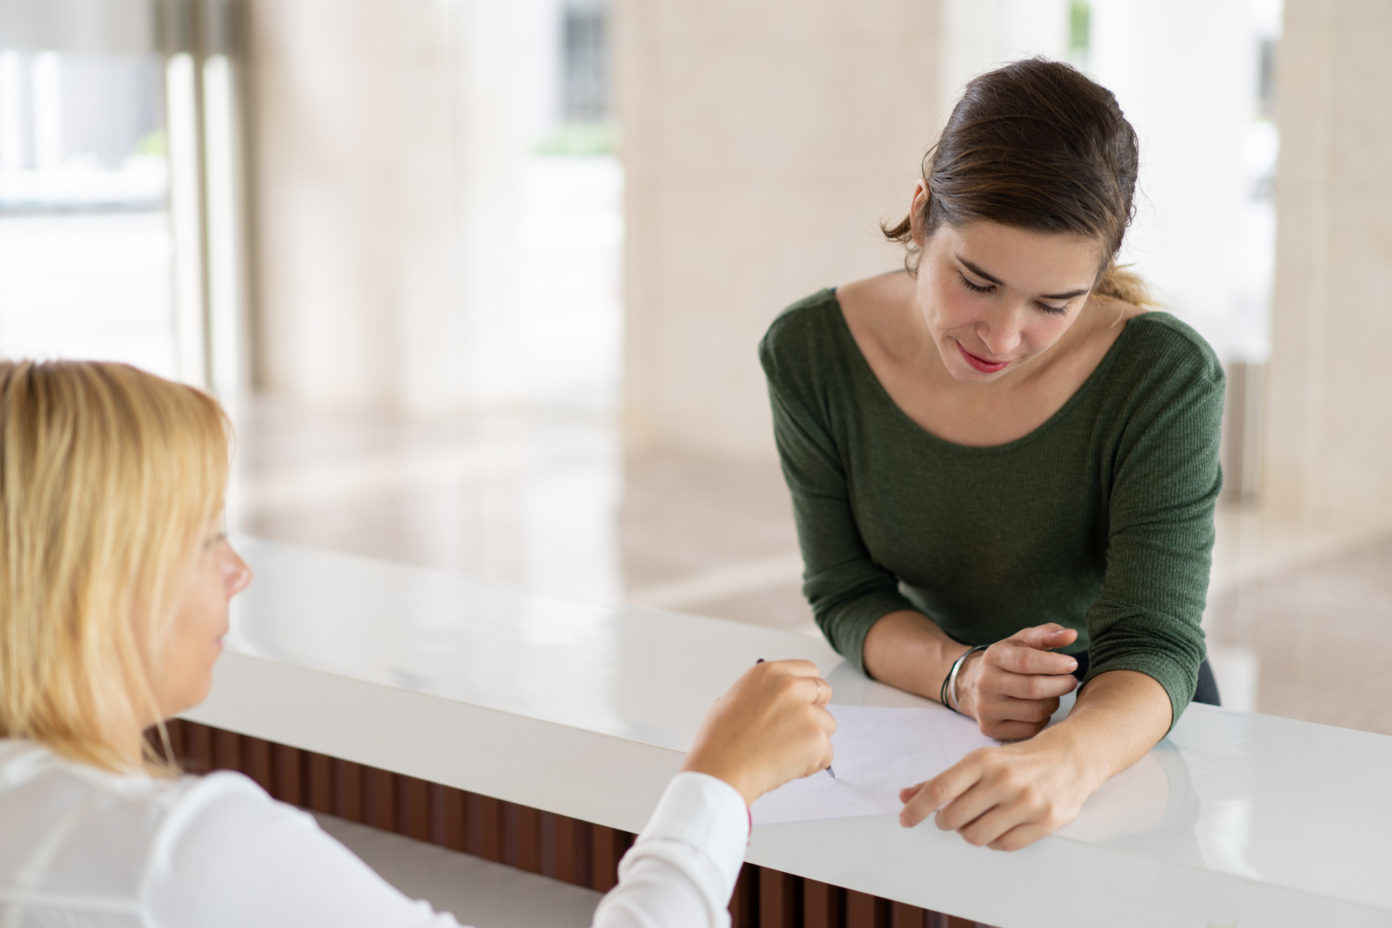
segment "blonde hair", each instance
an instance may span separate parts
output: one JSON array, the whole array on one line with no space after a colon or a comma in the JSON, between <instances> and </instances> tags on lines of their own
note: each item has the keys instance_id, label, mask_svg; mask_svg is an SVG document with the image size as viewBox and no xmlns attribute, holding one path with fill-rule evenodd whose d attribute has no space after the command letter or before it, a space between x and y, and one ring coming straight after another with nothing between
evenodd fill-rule
<instances>
[{"instance_id":1,"label":"blonde hair","mask_svg":"<svg viewBox=\"0 0 1392 928\"><path fill-rule=\"evenodd\" d=\"M152 680L205 526L223 509L231 428L219 404L205 393L120 363L69 361L0 361L0 690L0 737L32 739L67 757L111 770L130 770L129 738L156 724L162 755L143 737L141 763L150 773L176 773Z\"/></svg>"}]
</instances>

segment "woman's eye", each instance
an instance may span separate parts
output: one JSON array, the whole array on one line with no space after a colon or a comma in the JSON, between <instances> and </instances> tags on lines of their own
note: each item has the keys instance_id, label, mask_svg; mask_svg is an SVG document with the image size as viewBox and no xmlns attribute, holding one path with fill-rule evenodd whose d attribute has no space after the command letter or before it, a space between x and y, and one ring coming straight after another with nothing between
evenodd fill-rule
<instances>
[{"instance_id":1,"label":"woman's eye","mask_svg":"<svg viewBox=\"0 0 1392 928\"><path fill-rule=\"evenodd\" d=\"M979 293L988 293L994 291L994 285L979 285L974 283L965 276L959 273L959 276L963 284L971 291Z\"/></svg>"},{"instance_id":2,"label":"woman's eye","mask_svg":"<svg viewBox=\"0 0 1392 928\"><path fill-rule=\"evenodd\" d=\"M1061 314L1065 313L1067 309L1067 305L1059 306L1055 306L1041 302L1035 304L1043 311L1050 314Z\"/></svg>"}]
</instances>

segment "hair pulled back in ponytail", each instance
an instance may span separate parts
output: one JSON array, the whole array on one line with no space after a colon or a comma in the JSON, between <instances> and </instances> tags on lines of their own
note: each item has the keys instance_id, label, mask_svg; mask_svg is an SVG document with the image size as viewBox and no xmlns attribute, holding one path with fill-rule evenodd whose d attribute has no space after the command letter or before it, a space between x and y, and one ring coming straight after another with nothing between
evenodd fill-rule
<instances>
[{"instance_id":1,"label":"hair pulled back in ponytail","mask_svg":"<svg viewBox=\"0 0 1392 928\"><path fill-rule=\"evenodd\" d=\"M1096 238L1103 243L1103 260L1093 292L1139 305L1151 301L1141 277L1113 263L1134 210L1133 199L1138 167L1138 140L1112 93L1066 64L1036 58L1015 62L974 78L953 110L937 144L923 157L922 175L929 192L920 217L925 234L930 235L943 221L955 226L982 219L1036 231L1068 233ZM912 233L912 216L892 227L881 225L886 238L906 245L905 267L913 275L921 255Z\"/></svg>"}]
</instances>

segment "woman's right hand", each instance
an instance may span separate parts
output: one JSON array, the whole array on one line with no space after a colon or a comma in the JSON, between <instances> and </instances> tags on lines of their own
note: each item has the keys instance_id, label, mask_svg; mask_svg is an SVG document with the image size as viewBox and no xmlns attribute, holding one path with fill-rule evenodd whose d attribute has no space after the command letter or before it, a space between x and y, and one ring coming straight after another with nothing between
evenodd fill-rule
<instances>
[{"instance_id":1,"label":"woman's right hand","mask_svg":"<svg viewBox=\"0 0 1392 928\"><path fill-rule=\"evenodd\" d=\"M830 737L837 725L826 707L831 695L831 685L821 678L815 664L802 660L760 662L748 671L710 708L682 770L710 774L732 785L751 806L758 797L790 780L803 777L828 767L832 759Z\"/></svg>"},{"instance_id":2,"label":"woman's right hand","mask_svg":"<svg viewBox=\"0 0 1392 928\"><path fill-rule=\"evenodd\" d=\"M1044 728L1059 705L1059 698L1079 685L1071 673L1078 666L1075 658L1052 651L1076 641L1078 631L1053 623L1023 629L983 651L971 655L960 669L957 681L958 708L977 721L981 732L1000 741L1022 740L1032 737Z\"/></svg>"}]
</instances>

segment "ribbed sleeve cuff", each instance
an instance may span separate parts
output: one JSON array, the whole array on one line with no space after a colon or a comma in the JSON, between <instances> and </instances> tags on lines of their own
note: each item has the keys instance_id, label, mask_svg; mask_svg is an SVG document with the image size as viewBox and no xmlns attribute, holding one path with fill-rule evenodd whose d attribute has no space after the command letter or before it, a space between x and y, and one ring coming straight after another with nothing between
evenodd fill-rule
<instances>
[{"instance_id":1,"label":"ribbed sleeve cuff","mask_svg":"<svg viewBox=\"0 0 1392 928\"><path fill-rule=\"evenodd\" d=\"M749 811L740 793L722 780L702 773L681 772L671 781L635 845L635 849L646 842L675 842L694 850L711 865L711 874L717 882L712 887L716 898L729 900L742 864L749 837Z\"/></svg>"},{"instance_id":2,"label":"ribbed sleeve cuff","mask_svg":"<svg viewBox=\"0 0 1392 928\"><path fill-rule=\"evenodd\" d=\"M893 612L905 610L914 610L914 606L898 592L886 591L875 591L838 607L822 620L822 627L834 649L855 666L861 673L865 673L864 656L864 643L870 629L880 619Z\"/></svg>"},{"instance_id":3,"label":"ribbed sleeve cuff","mask_svg":"<svg viewBox=\"0 0 1392 928\"><path fill-rule=\"evenodd\" d=\"M1191 671L1181 663L1167 656L1153 652L1114 655L1099 663L1090 665L1083 681L1084 686L1096 676L1109 671L1128 670L1142 673L1155 679L1165 690L1169 697L1172 710L1171 722L1166 734L1172 729L1191 701L1197 684L1197 670Z\"/></svg>"}]
</instances>

